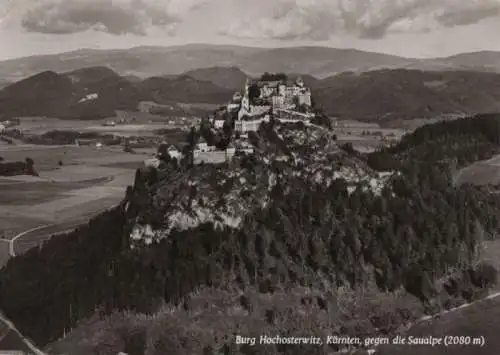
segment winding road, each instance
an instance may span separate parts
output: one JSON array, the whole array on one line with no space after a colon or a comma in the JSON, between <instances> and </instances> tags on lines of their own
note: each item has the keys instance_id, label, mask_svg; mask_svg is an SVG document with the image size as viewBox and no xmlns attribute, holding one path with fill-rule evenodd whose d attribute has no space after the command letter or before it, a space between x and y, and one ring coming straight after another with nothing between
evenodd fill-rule
<instances>
[{"instance_id":1,"label":"winding road","mask_svg":"<svg viewBox=\"0 0 500 355\"><path fill-rule=\"evenodd\" d=\"M0 353L15 355L18 354L24 354L47 355L40 350L30 341L23 336L15 327L12 322L11 322L0 313Z\"/></svg>"},{"instance_id":2,"label":"winding road","mask_svg":"<svg viewBox=\"0 0 500 355\"><path fill-rule=\"evenodd\" d=\"M100 214L116 206L116 203L110 206L109 205L99 210L95 211L90 215L85 216L65 222L41 225L22 232L16 235L11 240L4 240L9 243L9 253L11 257L22 254L35 247L41 247L45 241L49 240L52 236L70 232L82 225L87 223L91 218Z\"/></svg>"},{"instance_id":3,"label":"winding road","mask_svg":"<svg viewBox=\"0 0 500 355\"><path fill-rule=\"evenodd\" d=\"M22 232L13 237L10 241L9 239L9 253L11 257L16 257L14 245L17 240L27 234L51 226L51 225L47 224L49 225L44 225L29 229L29 230Z\"/></svg>"}]
</instances>

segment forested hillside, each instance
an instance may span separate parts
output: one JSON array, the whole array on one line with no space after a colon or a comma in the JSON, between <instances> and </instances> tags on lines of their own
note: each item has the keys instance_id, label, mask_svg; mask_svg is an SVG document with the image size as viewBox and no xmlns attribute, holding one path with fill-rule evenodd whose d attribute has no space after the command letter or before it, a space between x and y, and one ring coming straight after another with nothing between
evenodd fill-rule
<instances>
[{"instance_id":1,"label":"forested hillside","mask_svg":"<svg viewBox=\"0 0 500 355\"><path fill-rule=\"evenodd\" d=\"M58 73L51 71L45 71L19 81L0 89L0 115L6 118L22 116L39 116L56 117L66 119L96 119L115 116L115 110L126 110L137 111L140 101L154 101L160 104L173 105L177 103L199 103L222 104L231 98L233 91L229 89L219 87L211 82L200 81L185 75L169 79L158 77L153 77L138 81L131 81L104 67L88 67L66 73Z\"/></svg>"},{"instance_id":2,"label":"forested hillside","mask_svg":"<svg viewBox=\"0 0 500 355\"><path fill-rule=\"evenodd\" d=\"M498 116L490 115L425 126L394 147L367 155L336 149L329 133L298 126L290 127L267 125L251 139L257 148L255 157L241 157L229 166L166 167L136 174L136 185L128 190L123 204L72 233L51 239L44 247L12 259L0 273L0 306L17 327L41 346L53 342L86 318L67 338L50 345L53 353L100 354L124 351L130 354L218 354L325 354L325 346L272 346L234 349L233 333L257 337L263 333L322 335L363 335L389 333L424 312L433 312L482 295L496 280L496 270L480 261L481 241L495 236L499 226L500 198L484 188L469 186L453 187L450 172L466 163L499 153ZM215 215L185 227L179 221L189 221L206 208ZM154 313L151 318L139 313Z\"/></svg>"},{"instance_id":3,"label":"forested hillside","mask_svg":"<svg viewBox=\"0 0 500 355\"><path fill-rule=\"evenodd\" d=\"M437 117L448 114L465 114L470 115L500 111L500 74L469 71L428 71L397 69L384 69L360 73L344 73L321 80L314 88L313 95L317 104L322 107L327 114L351 119L353 118L381 122L397 119L403 119Z\"/></svg>"}]
</instances>

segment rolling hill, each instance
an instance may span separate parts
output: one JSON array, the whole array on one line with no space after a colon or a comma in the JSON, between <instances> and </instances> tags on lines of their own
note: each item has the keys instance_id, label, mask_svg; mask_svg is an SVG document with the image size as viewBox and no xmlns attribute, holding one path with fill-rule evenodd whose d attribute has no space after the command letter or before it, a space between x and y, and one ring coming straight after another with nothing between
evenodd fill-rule
<instances>
[{"instance_id":1,"label":"rolling hill","mask_svg":"<svg viewBox=\"0 0 500 355\"><path fill-rule=\"evenodd\" d=\"M48 116L64 118L92 119L114 116L115 110L136 110L140 101L150 101L172 106L183 104L221 105L231 99L234 91L242 89L246 74L235 67L215 67L195 70L179 75L155 76L145 79L123 77L107 67L87 67L63 73L45 71L0 89L0 115L9 117L22 116ZM327 114L341 118L385 122L397 119L430 118L446 115L466 115L500 111L500 73L469 71L426 71L402 69L383 69L364 72L346 72L319 80L311 75L302 73L303 79L312 89L314 103ZM295 78L299 72L292 72L288 77Z\"/></svg>"},{"instance_id":2,"label":"rolling hill","mask_svg":"<svg viewBox=\"0 0 500 355\"><path fill-rule=\"evenodd\" d=\"M196 72L201 68L226 67L238 68L242 71L251 75L259 75L264 71L285 72L307 74L322 78L346 71L365 71L386 68L399 68L429 70L449 70L500 71L500 52L477 52L460 54L444 58L416 59L350 49L341 49L326 47L307 47L264 48L227 45L190 44L181 46L162 47L154 46L144 46L127 49L100 50L92 49L82 49L70 52L50 55L40 55L0 61L0 80L14 82L42 71L66 72L85 67L99 67L106 66L123 76L134 76L145 78L153 76L176 75L195 70L194 77L209 80L212 73Z\"/></svg>"},{"instance_id":3,"label":"rolling hill","mask_svg":"<svg viewBox=\"0 0 500 355\"><path fill-rule=\"evenodd\" d=\"M358 74L354 73L347 73L322 80L313 90L314 101L329 114L345 117L379 121L400 118L419 118L439 116L445 114L470 114L492 112L498 112L500 108L500 74L494 73L463 71L444 71L440 72L398 69L393 71L385 69Z\"/></svg>"},{"instance_id":4,"label":"rolling hill","mask_svg":"<svg viewBox=\"0 0 500 355\"><path fill-rule=\"evenodd\" d=\"M153 101L160 103L173 103L177 102L188 103L211 103L222 104L231 99L233 90L221 87L209 81L199 80L187 75L180 76L171 78L153 77L146 79L136 84L143 92L150 96Z\"/></svg>"},{"instance_id":5,"label":"rolling hill","mask_svg":"<svg viewBox=\"0 0 500 355\"><path fill-rule=\"evenodd\" d=\"M188 71L183 74L198 80L203 81L207 81L211 82L220 87L230 89L234 91L239 90L244 86L246 80L249 75L238 68L233 66L234 67L218 67L202 68Z\"/></svg>"},{"instance_id":6,"label":"rolling hill","mask_svg":"<svg viewBox=\"0 0 500 355\"><path fill-rule=\"evenodd\" d=\"M6 118L20 116L44 116L64 118L87 119L96 119L114 116L116 110L136 110L140 101L155 101L160 104L190 103L221 104L229 99L234 91L219 87L210 82L197 80L185 75L169 79L155 77L144 80L131 81L106 67L88 67L64 73L58 73L51 71L45 71L7 86L0 91L0 115Z\"/></svg>"},{"instance_id":7,"label":"rolling hill","mask_svg":"<svg viewBox=\"0 0 500 355\"><path fill-rule=\"evenodd\" d=\"M366 70L380 67L408 65L416 60L382 54L365 52L355 50L315 47L273 48L275 49L219 45L192 44L183 46L165 47L139 47L123 50L103 50L83 49L62 54L35 56L9 60L0 62L0 78L12 81L16 81L41 71L50 70L58 72L64 72L78 69L84 67L107 66L123 76L133 75L145 78L152 76L175 75L201 68L224 67L236 67L245 72L252 75L258 75L266 71L273 71L294 72L322 77L349 70ZM205 73L194 73L199 76Z\"/></svg>"}]
</instances>

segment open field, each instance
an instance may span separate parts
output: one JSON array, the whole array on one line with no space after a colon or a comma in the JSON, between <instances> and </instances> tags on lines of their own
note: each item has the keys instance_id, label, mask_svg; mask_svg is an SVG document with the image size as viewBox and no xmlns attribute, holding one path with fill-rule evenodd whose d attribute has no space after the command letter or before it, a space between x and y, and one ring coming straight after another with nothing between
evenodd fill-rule
<instances>
[{"instance_id":1,"label":"open field","mask_svg":"<svg viewBox=\"0 0 500 355\"><path fill-rule=\"evenodd\" d=\"M0 235L7 240L22 232L41 226L49 226L26 234L14 241L13 246L16 253L23 252L49 238L52 234L70 230L84 223L97 214L119 203L123 199L127 185L133 185L135 170L153 150L145 150L138 154L125 153L118 148L96 148L88 146L45 146L15 145L0 147L0 155L7 161L24 160L27 156L33 159L40 176L17 176L0 178ZM0 245L0 264L9 257L8 249ZM8 246L9 242L1 242ZM61 167L59 161L64 162Z\"/></svg>"},{"instance_id":2,"label":"open field","mask_svg":"<svg viewBox=\"0 0 500 355\"><path fill-rule=\"evenodd\" d=\"M119 202L116 198L104 198L92 201L91 201L78 207L78 216L72 215L64 215L59 219L67 221L49 225L40 229L27 233L20 238L16 240L13 247L15 255L18 255L26 252L32 248L40 245L45 241L51 238L54 234L58 234L68 232L83 224L87 223L91 218L113 206Z\"/></svg>"},{"instance_id":3,"label":"open field","mask_svg":"<svg viewBox=\"0 0 500 355\"><path fill-rule=\"evenodd\" d=\"M416 345L410 346L401 345L381 346L377 351L376 355L442 355L446 354L461 355L498 355L500 347L500 338L498 335L498 329L500 326L500 297L495 298L482 301L474 304L469 307L445 314L438 319L426 321L411 329L407 336L427 337L431 335L438 338L450 335L457 336L471 337L471 344L475 338L484 337L485 343L484 347L476 345L458 345L448 347L442 346Z\"/></svg>"},{"instance_id":4,"label":"open field","mask_svg":"<svg viewBox=\"0 0 500 355\"><path fill-rule=\"evenodd\" d=\"M163 124L124 124L126 125L107 126L103 126L93 125L89 126L79 129L80 132L94 132L104 134L113 134L125 137L130 136L139 136L143 137L156 135L154 131L156 130L168 128L173 129L179 128L178 126Z\"/></svg>"},{"instance_id":5,"label":"open field","mask_svg":"<svg viewBox=\"0 0 500 355\"><path fill-rule=\"evenodd\" d=\"M90 125L99 125L107 121L106 119L91 121L91 122L83 120L61 120L56 118L40 117L21 117L20 120L20 124L14 128L20 129L23 133L30 134L42 134L52 130L79 130L84 128Z\"/></svg>"},{"instance_id":6,"label":"open field","mask_svg":"<svg viewBox=\"0 0 500 355\"><path fill-rule=\"evenodd\" d=\"M0 238L10 239L19 233L25 230L36 227L45 223L45 222L42 218L38 218L31 216L25 216L20 213L12 214L4 206L6 205L0 205L0 225ZM13 209L17 209L16 205Z\"/></svg>"},{"instance_id":7,"label":"open field","mask_svg":"<svg viewBox=\"0 0 500 355\"><path fill-rule=\"evenodd\" d=\"M399 141L407 131L405 129L395 128L386 128L382 127L376 123L367 123L351 120L337 121L336 132L338 144L351 143L354 149L364 153L371 152L390 143Z\"/></svg>"},{"instance_id":8,"label":"open field","mask_svg":"<svg viewBox=\"0 0 500 355\"><path fill-rule=\"evenodd\" d=\"M169 124L171 118L158 116L144 115L137 113L130 113L127 118L129 121L132 117L134 121L126 124L117 124L114 126L104 126L103 124L111 120L118 120L118 117L112 117L105 119L94 120L90 121L84 120L62 120L55 118L32 117L20 118L20 125L15 127L28 135L40 135L53 130L66 130L84 132L94 132L104 134L113 134L119 136L155 136L154 131L160 129L167 129L176 130L180 129L183 125L173 124ZM185 125L189 126L192 119L186 119Z\"/></svg>"},{"instance_id":9,"label":"open field","mask_svg":"<svg viewBox=\"0 0 500 355\"><path fill-rule=\"evenodd\" d=\"M482 185L491 184L495 185L500 183L500 154L488 160L480 161L472 164L460 170L455 174L454 179L454 183L458 185L466 183L470 183L476 185Z\"/></svg>"},{"instance_id":10,"label":"open field","mask_svg":"<svg viewBox=\"0 0 500 355\"><path fill-rule=\"evenodd\" d=\"M42 181L30 183L18 181L9 181L9 183L0 183L0 205L4 204L8 204L9 206L24 205L27 203L40 203L54 199L57 199L59 195L69 192L75 189L79 189L87 187L97 186L109 181L109 178L104 177L84 181L70 182L64 182Z\"/></svg>"},{"instance_id":11,"label":"open field","mask_svg":"<svg viewBox=\"0 0 500 355\"><path fill-rule=\"evenodd\" d=\"M76 146L72 145L62 146L45 146L26 144L16 145L0 146L0 155L7 161L23 161L28 157L34 160L35 167L41 176L48 171L59 169L63 169L69 165L87 166L99 166L121 162L144 161L145 155L152 154L155 149L142 150L136 154L124 153L122 147L108 147L96 148L92 146ZM59 161L64 164L59 166Z\"/></svg>"}]
</instances>

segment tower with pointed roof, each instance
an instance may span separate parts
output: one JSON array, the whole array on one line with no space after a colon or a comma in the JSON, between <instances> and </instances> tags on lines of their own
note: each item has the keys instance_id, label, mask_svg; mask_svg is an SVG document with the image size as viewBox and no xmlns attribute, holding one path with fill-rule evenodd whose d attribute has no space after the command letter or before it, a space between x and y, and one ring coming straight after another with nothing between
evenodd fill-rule
<instances>
[{"instance_id":1,"label":"tower with pointed roof","mask_svg":"<svg viewBox=\"0 0 500 355\"><path fill-rule=\"evenodd\" d=\"M297 86L302 87L300 88L304 87L304 83L302 77L300 76L298 76L296 80L296 82Z\"/></svg>"}]
</instances>

